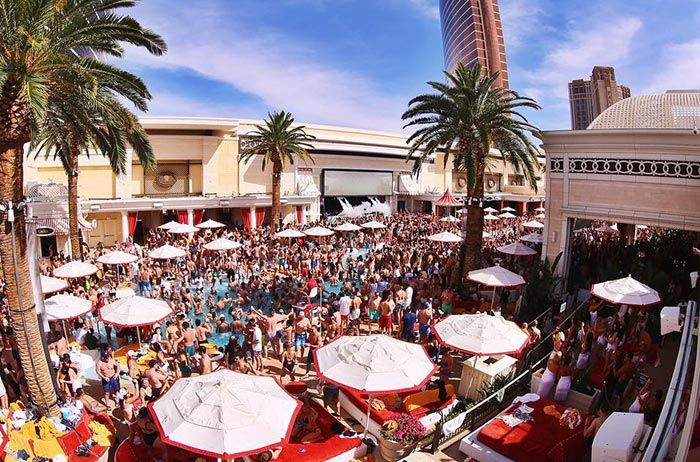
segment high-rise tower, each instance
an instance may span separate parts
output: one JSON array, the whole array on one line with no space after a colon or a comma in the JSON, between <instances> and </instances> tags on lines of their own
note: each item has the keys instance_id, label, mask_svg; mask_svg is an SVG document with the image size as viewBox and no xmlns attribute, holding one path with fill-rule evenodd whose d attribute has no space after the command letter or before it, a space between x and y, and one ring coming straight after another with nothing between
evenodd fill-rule
<instances>
[{"instance_id":1,"label":"high-rise tower","mask_svg":"<svg viewBox=\"0 0 700 462\"><path fill-rule=\"evenodd\" d=\"M448 71L453 72L460 62L470 68L475 62L479 62L489 74L499 72L498 86L508 88L508 76L506 54L499 9L498 0L440 0L440 8L445 66Z\"/></svg>"},{"instance_id":2,"label":"high-rise tower","mask_svg":"<svg viewBox=\"0 0 700 462\"><path fill-rule=\"evenodd\" d=\"M629 98L631 93L629 87L617 84L614 68L609 66L596 66L592 69L590 80L577 79L568 83L569 99L572 129L577 130L586 129L595 118L606 109L622 99Z\"/></svg>"}]
</instances>

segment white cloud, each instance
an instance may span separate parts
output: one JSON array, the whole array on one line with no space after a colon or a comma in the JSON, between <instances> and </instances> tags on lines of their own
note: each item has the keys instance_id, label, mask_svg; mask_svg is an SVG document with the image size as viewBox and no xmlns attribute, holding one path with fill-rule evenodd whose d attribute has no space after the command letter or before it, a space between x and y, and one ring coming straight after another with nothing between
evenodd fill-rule
<instances>
[{"instance_id":1,"label":"white cloud","mask_svg":"<svg viewBox=\"0 0 700 462\"><path fill-rule=\"evenodd\" d=\"M440 20L439 6L437 4L437 0L405 0L407 1L422 14L430 18Z\"/></svg>"},{"instance_id":2,"label":"white cloud","mask_svg":"<svg viewBox=\"0 0 700 462\"><path fill-rule=\"evenodd\" d=\"M314 58L312 48L288 36L271 34L258 31L252 34L242 30L242 26L217 13L213 5L209 10L182 8L170 9L170 14L165 17L161 13L167 8L165 3L153 1L138 12L137 17L163 35L167 40L169 51L164 57L153 57L142 51L130 49L126 59L133 64L157 68L187 69L210 79L225 83L241 92L256 96L269 108L290 110L301 121L309 123L332 123L369 128L399 130L401 126L400 116L407 102L402 98L389 97L383 94L375 83L355 72L325 64ZM154 99L152 114L171 103L186 110L191 103L170 95L165 104ZM199 114L203 109L192 108Z\"/></svg>"},{"instance_id":3,"label":"white cloud","mask_svg":"<svg viewBox=\"0 0 700 462\"><path fill-rule=\"evenodd\" d=\"M507 51L510 49L519 47L524 43L524 39L532 34L541 33L543 27L540 17L544 10L541 4L541 0L504 0L499 4L503 32Z\"/></svg>"},{"instance_id":4,"label":"white cloud","mask_svg":"<svg viewBox=\"0 0 700 462\"><path fill-rule=\"evenodd\" d=\"M656 72L651 73L653 78L641 93L661 93L671 89L700 89L700 39L687 42L667 45L663 50L659 65L655 67Z\"/></svg>"}]
</instances>

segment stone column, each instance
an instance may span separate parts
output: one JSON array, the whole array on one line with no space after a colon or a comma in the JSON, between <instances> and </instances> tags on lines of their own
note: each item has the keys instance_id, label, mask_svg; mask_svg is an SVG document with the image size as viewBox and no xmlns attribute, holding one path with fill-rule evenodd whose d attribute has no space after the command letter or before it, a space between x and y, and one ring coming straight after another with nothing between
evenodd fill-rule
<instances>
[{"instance_id":1,"label":"stone column","mask_svg":"<svg viewBox=\"0 0 700 462\"><path fill-rule=\"evenodd\" d=\"M188 225L192 226L194 225L193 220L193 209L187 209L187 224L190 224Z\"/></svg>"},{"instance_id":2,"label":"stone column","mask_svg":"<svg viewBox=\"0 0 700 462\"><path fill-rule=\"evenodd\" d=\"M122 211L120 212L121 216L121 224L122 242L124 242L128 240L129 236L128 211Z\"/></svg>"},{"instance_id":3,"label":"stone column","mask_svg":"<svg viewBox=\"0 0 700 462\"><path fill-rule=\"evenodd\" d=\"M250 212L251 216L250 219L251 225L251 229L256 229L257 227L256 208L257 207L253 206L251 207L250 208Z\"/></svg>"}]
</instances>

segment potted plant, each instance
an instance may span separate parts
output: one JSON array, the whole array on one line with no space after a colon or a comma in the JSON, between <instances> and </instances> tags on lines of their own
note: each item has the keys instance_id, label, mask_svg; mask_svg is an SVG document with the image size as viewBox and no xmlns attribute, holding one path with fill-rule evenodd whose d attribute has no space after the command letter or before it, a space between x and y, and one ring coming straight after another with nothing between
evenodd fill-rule
<instances>
[{"instance_id":1,"label":"potted plant","mask_svg":"<svg viewBox=\"0 0 700 462\"><path fill-rule=\"evenodd\" d=\"M410 453L414 451L419 441L425 437L427 431L423 424L416 418L409 414L396 414L392 419L385 421L380 431L381 436L379 446L380 452L385 461L391 462L395 462L407 457Z\"/></svg>"}]
</instances>

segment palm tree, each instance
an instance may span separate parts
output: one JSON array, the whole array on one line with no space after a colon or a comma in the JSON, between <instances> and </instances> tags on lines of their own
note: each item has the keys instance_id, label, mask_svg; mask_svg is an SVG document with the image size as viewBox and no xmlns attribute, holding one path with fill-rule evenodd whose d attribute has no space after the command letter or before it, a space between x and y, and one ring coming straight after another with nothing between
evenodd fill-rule
<instances>
[{"instance_id":1,"label":"palm tree","mask_svg":"<svg viewBox=\"0 0 700 462\"><path fill-rule=\"evenodd\" d=\"M134 115L107 89L101 87L95 92L90 92L89 97L74 89L75 96L72 101L86 98L83 105L85 112L79 113L82 118L87 118L86 123L74 123L74 111L72 107L66 107L59 101L50 101L42 126L34 135L30 149L38 156L43 153L46 158L52 157L61 161L68 179L68 196L69 232L72 258L82 258L78 222L78 169L79 157L81 153L89 157L90 149L108 158L114 174L120 175L126 172L127 145L131 146L134 153L146 170L152 168L155 162L151 145L143 128Z\"/></svg>"},{"instance_id":2,"label":"palm tree","mask_svg":"<svg viewBox=\"0 0 700 462\"><path fill-rule=\"evenodd\" d=\"M2 228L0 232L0 258L5 279L11 326L18 344L21 362L25 372L31 400L40 412L47 415L58 415L59 410L47 358L44 353L40 327L34 308L29 271L23 197L23 170L24 146L43 122L51 100L75 109L74 122L85 124L83 101L71 101L71 87L87 90L95 88L98 77L112 93L126 98L140 110L146 110L150 96L143 82L133 75L77 51L90 49L96 54L120 58L124 52L122 42L141 47L158 56L166 51L166 45L160 36L144 28L132 17L118 14L118 10L135 5L136 0L0 0L0 199Z\"/></svg>"},{"instance_id":3,"label":"palm tree","mask_svg":"<svg viewBox=\"0 0 700 462\"><path fill-rule=\"evenodd\" d=\"M461 63L453 73L445 72L447 83L427 82L437 93L420 95L412 99L401 119L409 121L404 127L419 126L407 141L411 145L406 160L414 159L414 173L418 173L423 163L435 153L443 152L445 167L451 154L453 159L453 170L466 173L468 196L464 205L467 221L460 250L460 261L457 281L461 284L465 272L480 268L483 225L482 203L484 190L483 177L489 160L488 156L492 146L500 150L503 162L511 164L516 172L523 174L531 186L536 189L536 176L540 166L537 158L538 152L528 135L539 135L539 130L528 122L521 112L521 108L540 109L539 105L531 98L522 97L514 91L495 86L498 75L485 76L481 65L477 63L469 70Z\"/></svg>"},{"instance_id":4,"label":"palm tree","mask_svg":"<svg viewBox=\"0 0 700 462\"><path fill-rule=\"evenodd\" d=\"M272 164L272 229L276 230L280 224L281 206L280 197L281 175L287 162L293 165L296 157L305 162L314 162L308 152L313 146L309 143L316 138L306 133L304 126L297 126L292 128L294 121L292 114L284 111L268 113L268 118L265 122L265 126L256 125L256 130L250 133L249 142L241 153L240 161L247 162L258 155L263 155L262 166L263 172L268 164Z\"/></svg>"}]
</instances>

